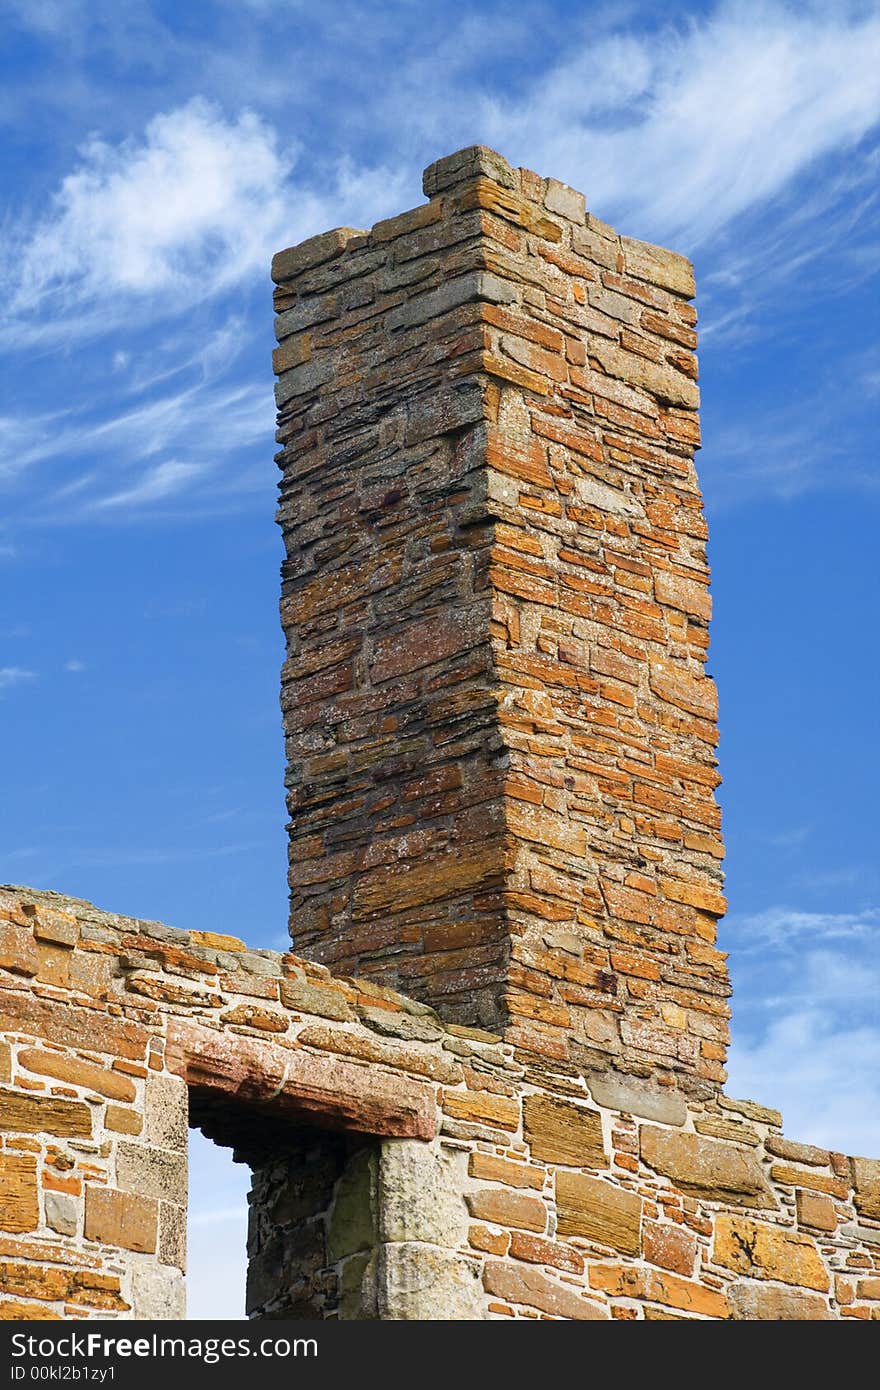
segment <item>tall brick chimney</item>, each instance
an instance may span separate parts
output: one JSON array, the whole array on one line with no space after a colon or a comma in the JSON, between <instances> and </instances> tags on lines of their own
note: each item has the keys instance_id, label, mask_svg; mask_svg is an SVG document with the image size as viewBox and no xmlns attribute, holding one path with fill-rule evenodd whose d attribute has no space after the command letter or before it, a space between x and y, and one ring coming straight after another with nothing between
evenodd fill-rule
<instances>
[{"instance_id":1,"label":"tall brick chimney","mask_svg":"<svg viewBox=\"0 0 880 1390\"><path fill-rule=\"evenodd\" d=\"M281 613L288 646L282 688L290 817L291 932L298 953L393 986L434 1006L446 1020L499 1030L532 1062L600 1074L611 1068L707 1096L724 1081L729 989L725 958L714 946L721 896L715 689L704 669L710 611L705 526L693 458L699 439L692 268L682 256L620 235L585 211L583 195L474 146L435 163L424 174L425 204L366 231L336 229L275 256L281 526L286 549Z\"/></svg>"}]
</instances>

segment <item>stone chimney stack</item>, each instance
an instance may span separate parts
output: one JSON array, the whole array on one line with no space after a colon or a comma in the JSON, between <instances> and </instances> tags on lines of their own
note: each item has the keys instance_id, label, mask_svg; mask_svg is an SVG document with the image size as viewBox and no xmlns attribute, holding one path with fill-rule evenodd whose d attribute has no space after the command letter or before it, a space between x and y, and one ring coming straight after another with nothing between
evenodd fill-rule
<instances>
[{"instance_id":1,"label":"stone chimney stack","mask_svg":"<svg viewBox=\"0 0 880 1390\"><path fill-rule=\"evenodd\" d=\"M290 818L291 931L296 952L423 999L449 1021L499 1031L532 1063L600 1075L612 1069L710 1096L724 1081L729 988L724 956L714 946L722 899L714 684L705 671L710 606L704 517L693 457L699 441L692 268L684 257L620 235L585 211L583 195L475 146L436 162L424 174L425 204L365 231L338 228L275 256L280 517L286 550L281 611L287 646L282 689Z\"/></svg>"}]
</instances>

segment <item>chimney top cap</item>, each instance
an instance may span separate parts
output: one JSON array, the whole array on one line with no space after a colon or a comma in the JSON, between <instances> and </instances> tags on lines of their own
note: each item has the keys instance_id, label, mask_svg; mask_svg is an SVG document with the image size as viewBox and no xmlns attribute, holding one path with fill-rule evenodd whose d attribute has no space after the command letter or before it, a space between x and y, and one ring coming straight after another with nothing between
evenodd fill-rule
<instances>
[{"instance_id":1,"label":"chimney top cap","mask_svg":"<svg viewBox=\"0 0 880 1390\"><path fill-rule=\"evenodd\" d=\"M481 176L487 177L508 188L514 187L516 183L514 170L502 155L486 146L473 145L439 159L426 168L423 175L423 191L426 197L430 198L459 184Z\"/></svg>"}]
</instances>

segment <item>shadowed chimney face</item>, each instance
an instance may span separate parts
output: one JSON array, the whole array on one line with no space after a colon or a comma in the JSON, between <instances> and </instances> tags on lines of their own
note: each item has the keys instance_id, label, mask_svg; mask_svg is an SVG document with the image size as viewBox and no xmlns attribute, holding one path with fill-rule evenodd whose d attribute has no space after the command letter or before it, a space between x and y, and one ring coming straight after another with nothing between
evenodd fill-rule
<instances>
[{"instance_id":1,"label":"shadowed chimney face","mask_svg":"<svg viewBox=\"0 0 880 1390\"><path fill-rule=\"evenodd\" d=\"M533 1060L595 1073L611 1067L705 1095L720 1088L727 1041L727 969L714 944L721 898L715 688L705 672L709 610L706 530L693 460L698 433L692 267L681 256L619 235L585 212L583 196L475 146L425 171L426 204L364 232L339 228L275 256L281 526L286 546L281 614L288 648L282 687L290 816L291 933L297 951L342 971L370 976L430 1003L447 1019L500 1031Z\"/></svg>"}]
</instances>

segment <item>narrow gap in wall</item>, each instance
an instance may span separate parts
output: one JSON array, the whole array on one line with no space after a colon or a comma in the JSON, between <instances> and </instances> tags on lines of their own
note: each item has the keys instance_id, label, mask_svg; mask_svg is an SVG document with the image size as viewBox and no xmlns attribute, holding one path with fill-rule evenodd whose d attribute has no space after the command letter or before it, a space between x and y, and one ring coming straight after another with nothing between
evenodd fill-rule
<instances>
[{"instance_id":1,"label":"narrow gap in wall","mask_svg":"<svg viewBox=\"0 0 880 1390\"><path fill-rule=\"evenodd\" d=\"M252 1173L247 1164L233 1162L232 1149L215 1144L196 1129L189 1129L189 1184L187 1284L187 1319L244 1319L247 1264L247 1199Z\"/></svg>"}]
</instances>

